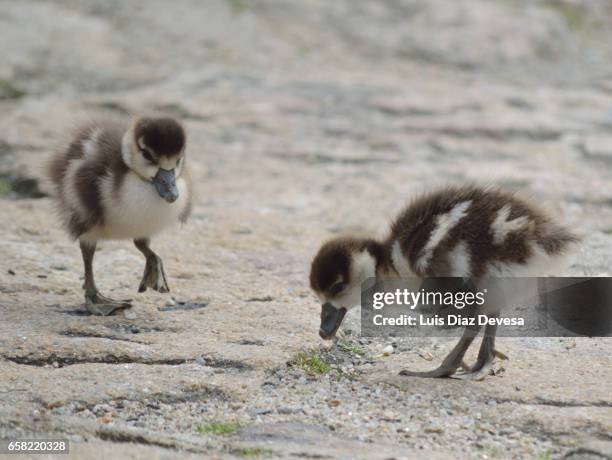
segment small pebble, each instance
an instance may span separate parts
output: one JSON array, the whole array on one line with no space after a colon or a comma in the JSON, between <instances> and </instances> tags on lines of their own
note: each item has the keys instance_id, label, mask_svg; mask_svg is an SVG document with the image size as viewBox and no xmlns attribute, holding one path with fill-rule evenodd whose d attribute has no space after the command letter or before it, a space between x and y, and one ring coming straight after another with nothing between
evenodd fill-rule
<instances>
[{"instance_id":1,"label":"small pebble","mask_svg":"<svg viewBox=\"0 0 612 460\"><path fill-rule=\"evenodd\" d=\"M443 432L443 428L439 426L435 425L430 425L426 427L425 427L424 431L427 433L441 433Z\"/></svg>"},{"instance_id":2,"label":"small pebble","mask_svg":"<svg viewBox=\"0 0 612 460\"><path fill-rule=\"evenodd\" d=\"M302 410L301 408L293 407L279 407L277 410L278 413L281 414L285 415L297 413L302 412Z\"/></svg>"},{"instance_id":3,"label":"small pebble","mask_svg":"<svg viewBox=\"0 0 612 460\"><path fill-rule=\"evenodd\" d=\"M131 309L124 309L123 312L123 316L127 319L132 320L137 319L137 316L135 312Z\"/></svg>"},{"instance_id":4,"label":"small pebble","mask_svg":"<svg viewBox=\"0 0 612 460\"><path fill-rule=\"evenodd\" d=\"M257 408L259 409L255 409L253 412L254 415L266 415L272 413L272 409L268 408Z\"/></svg>"}]
</instances>

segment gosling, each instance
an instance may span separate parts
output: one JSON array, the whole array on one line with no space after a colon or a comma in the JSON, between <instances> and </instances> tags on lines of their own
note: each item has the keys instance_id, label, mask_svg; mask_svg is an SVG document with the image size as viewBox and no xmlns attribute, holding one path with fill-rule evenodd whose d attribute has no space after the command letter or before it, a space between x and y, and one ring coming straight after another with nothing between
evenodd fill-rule
<instances>
[{"instance_id":1,"label":"gosling","mask_svg":"<svg viewBox=\"0 0 612 460\"><path fill-rule=\"evenodd\" d=\"M150 238L175 223L186 221L190 213L192 200L191 184L185 162L185 131L179 122L171 118L149 118L143 117L124 122L104 120L90 123L81 127L67 148L54 156L49 165L49 175L55 189L58 208L65 228L73 239L79 240L84 266L85 306L91 314L105 316L132 306L130 300L114 300L101 294L94 281L93 260L98 240L131 239L146 259L144 274L138 290L143 293L148 287L165 294L169 289L161 258L150 248Z\"/></svg>"},{"instance_id":2,"label":"gosling","mask_svg":"<svg viewBox=\"0 0 612 460\"><path fill-rule=\"evenodd\" d=\"M550 275L566 267L579 239L529 203L498 189L472 186L446 188L423 196L409 204L391 226L390 234L385 241L351 237L340 237L325 243L318 252L311 265L310 286L322 303L319 335L324 339L333 339L347 311L361 303L361 285L368 278L390 278L461 277L475 282L485 277L525 277ZM424 377L447 377L453 375L460 366L466 371L460 378L478 381L488 374L496 356L506 358L495 349L495 326L486 326L476 365L469 367L462 360L480 328L467 328L456 346L437 369L425 372L402 371L401 375Z\"/></svg>"}]
</instances>

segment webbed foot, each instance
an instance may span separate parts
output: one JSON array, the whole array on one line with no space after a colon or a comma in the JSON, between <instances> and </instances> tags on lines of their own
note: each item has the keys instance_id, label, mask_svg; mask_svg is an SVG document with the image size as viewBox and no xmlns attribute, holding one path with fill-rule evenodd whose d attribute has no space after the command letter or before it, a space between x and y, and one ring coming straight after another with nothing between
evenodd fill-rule
<instances>
[{"instance_id":1,"label":"webbed foot","mask_svg":"<svg viewBox=\"0 0 612 460\"><path fill-rule=\"evenodd\" d=\"M85 305L88 311L94 315L101 316L107 316L112 314L117 311L130 308L132 308L131 299L121 300L114 300L103 295L97 292L89 295L85 294Z\"/></svg>"},{"instance_id":2,"label":"webbed foot","mask_svg":"<svg viewBox=\"0 0 612 460\"><path fill-rule=\"evenodd\" d=\"M426 378L435 378L448 377L455 373L460 366L465 366L463 358L467 350L477 334L478 334L479 328L466 328L462 337L449 354L448 354L439 367L430 371L418 372L407 370L402 370L398 375L405 376L410 376Z\"/></svg>"},{"instance_id":3,"label":"webbed foot","mask_svg":"<svg viewBox=\"0 0 612 460\"><path fill-rule=\"evenodd\" d=\"M483 366L478 369L473 370L465 372L458 372L452 375L451 374L451 378L463 380L480 381L490 374L492 368L493 360L488 361Z\"/></svg>"},{"instance_id":4,"label":"webbed foot","mask_svg":"<svg viewBox=\"0 0 612 460\"><path fill-rule=\"evenodd\" d=\"M463 380L477 381L481 381L487 376L491 374L492 368L496 357L502 360L508 360L508 357L503 353L496 350L492 349L493 344L491 339L485 338L483 342L483 350L479 355L476 363L468 370L458 372L450 377ZM490 345L486 341L490 341Z\"/></svg>"},{"instance_id":5,"label":"webbed foot","mask_svg":"<svg viewBox=\"0 0 612 460\"><path fill-rule=\"evenodd\" d=\"M158 255L154 255L147 258L143 277L139 287L138 292L144 292L148 287L162 293L168 293L169 289L163 267L162 259Z\"/></svg>"}]
</instances>

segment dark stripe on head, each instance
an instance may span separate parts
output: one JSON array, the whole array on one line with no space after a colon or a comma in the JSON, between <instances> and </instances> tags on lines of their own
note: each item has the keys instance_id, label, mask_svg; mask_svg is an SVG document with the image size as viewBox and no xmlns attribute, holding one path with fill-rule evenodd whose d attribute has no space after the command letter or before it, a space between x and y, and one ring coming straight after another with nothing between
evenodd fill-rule
<instances>
[{"instance_id":1,"label":"dark stripe on head","mask_svg":"<svg viewBox=\"0 0 612 460\"><path fill-rule=\"evenodd\" d=\"M364 239L349 237L340 237L327 242L322 246L311 264L310 281L311 288L315 291L320 292L325 292L335 284L340 277L342 281L346 283L350 282L350 273L352 260L352 256L356 253L366 250L370 253L377 262L377 266L383 263L386 265L385 248L379 243L371 239Z\"/></svg>"},{"instance_id":2,"label":"dark stripe on head","mask_svg":"<svg viewBox=\"0 0 612 460\"><path fill-rule=\"evenodd\" d=\"M134 139L136 144L140 138L145 145L157 155L171 157L179 154L184 149L186 136L183 128L174 118L143 118L138 120L134 128Z\"/></svg>"}]
</instances>

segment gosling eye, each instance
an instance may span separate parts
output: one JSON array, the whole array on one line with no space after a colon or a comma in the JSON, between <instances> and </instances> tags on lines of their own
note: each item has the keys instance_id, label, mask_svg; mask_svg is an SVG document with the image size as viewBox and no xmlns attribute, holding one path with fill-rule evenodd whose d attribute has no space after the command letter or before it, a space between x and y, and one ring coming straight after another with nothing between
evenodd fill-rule
<instances>
[{"instance_id":1,"label":"gosling eye","mask_svg":"<svg viewBox=\"0 0 612 460\"><path fill-rule=\"evenodd\" d=\"M142 149L140 151L144 158L149 162L153 164L155 164L155 160L151 154L148 150Z\"/></svg>"},{"instance_id":2,"label":"gosling eye","mask_svg":"<svg viewBox=\"0 0 612 460\"><path fill-rule=\"evenodd\" d=\"M337 296L338 295L344 291L346 287L346 283L341 282L337 282L329 289L329 293L333 296Z\"/></svg>"}]
</instances>

